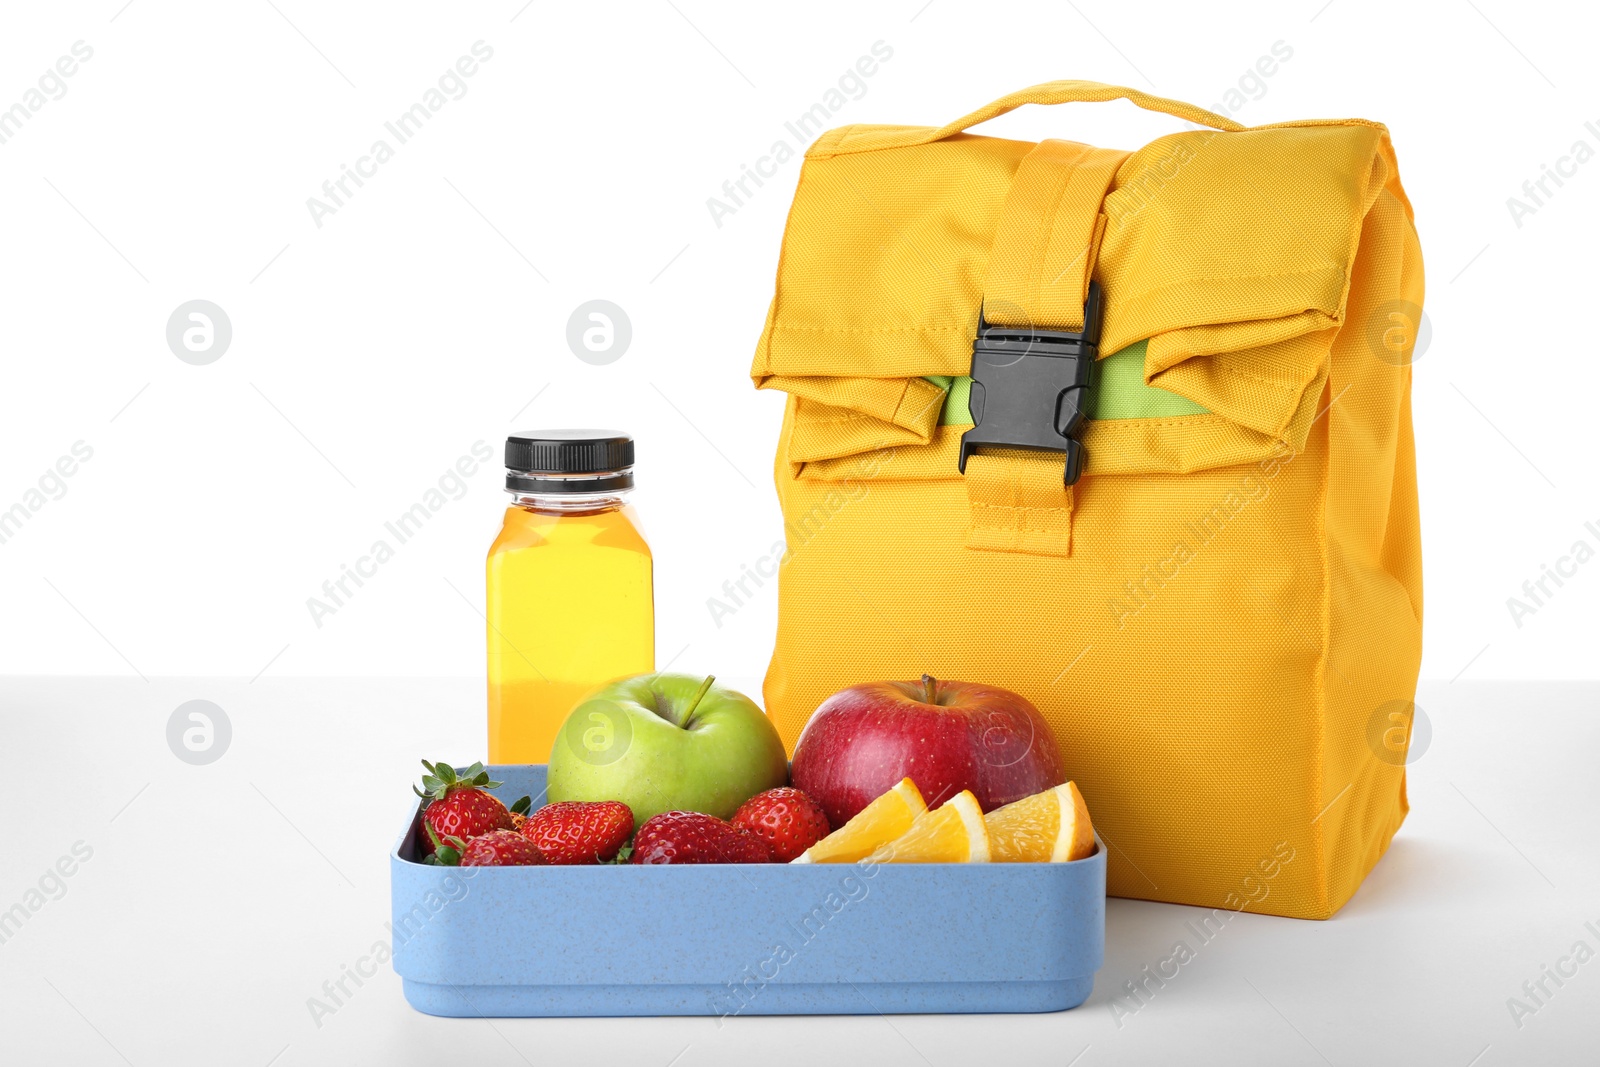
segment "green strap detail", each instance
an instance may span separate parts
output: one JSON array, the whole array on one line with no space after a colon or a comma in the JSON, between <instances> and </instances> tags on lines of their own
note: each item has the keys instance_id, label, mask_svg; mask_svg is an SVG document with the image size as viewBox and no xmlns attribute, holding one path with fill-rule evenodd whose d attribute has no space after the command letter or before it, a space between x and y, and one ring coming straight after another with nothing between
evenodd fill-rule
<instances>
[{"instance_id":1,"label":"green strap detail","mask_svg":"<svg viewBox=\"0 0 1600 1067\"><path fill-rule=\"evenodd\" d=\"M926 378L946 391L946 397L939 421L943 425L971 425L973 421L970 415L969 401L971 381L971 376L952 377L948 376L929 376Z\"/></svg>"},{"instance_id":2,"label":"green strap detail","mask_svg":"<svg viewBox=\"0 0 1600 1067\"><path fill-rule=\"evenodd\" d=\"M1159 418L1208 414L1208 409L1172 392L1144 384L1143 371L1148 341L1141 340L1098 362L1094 386L1090 390L1086 413L1091 420L1113 420ZM940 420L941 425L972 425L969 407L971 377L927 376L928 380L946 390L947 396Z\"/></svg>"}]
</instances>

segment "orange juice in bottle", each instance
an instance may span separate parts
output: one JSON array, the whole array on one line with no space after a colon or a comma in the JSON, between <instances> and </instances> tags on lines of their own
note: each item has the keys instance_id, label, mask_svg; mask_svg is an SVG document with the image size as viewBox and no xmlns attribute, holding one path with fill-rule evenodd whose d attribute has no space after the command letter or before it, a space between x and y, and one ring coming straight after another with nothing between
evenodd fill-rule
<instances>
[{"instance_id":1,"label":"orange juice in bottle","mask_svg":"<svg viewBox=\"0 0 1600 1067\"><path fill-rule=\"evenodd\" d=\"M634 442L629 434L602 430L548 430L513 434L506 441L507 490L514 498L486 560L489 757L491 763L545 763L564 718L587 692L612 680L655 670L652 555L626 497L633 485Z\"/></svg>"}]
</instances>

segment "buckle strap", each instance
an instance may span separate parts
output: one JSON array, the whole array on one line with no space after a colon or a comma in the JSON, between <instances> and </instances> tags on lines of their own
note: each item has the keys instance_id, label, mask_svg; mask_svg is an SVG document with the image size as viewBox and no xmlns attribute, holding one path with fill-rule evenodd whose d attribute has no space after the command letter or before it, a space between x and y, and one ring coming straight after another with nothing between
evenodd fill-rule
<instances>
[{"instance_id":1,"label":"buckle strap","mask_svg":"<svg viewBox=\"0 0 1600 1067\"><path fill-rule=\"evenodd\" d=\"M974 342L969 409L975 425L962 435L957 466L965 475L969 458L980 445L1064 453L1063 483L1070 486L1079 480L1087 455L1079 437L1087 420L1084 411L1098 353L1102 300L1098 284L1091 282L1082 314L1084 325L1078 332L1057 331L990 325L981 312L978 333Z\"/></svg>"},{"instance_id":2,"label":"buckle strap","mask_svg":"<svg viewBox=\"0 0 1600 1067\"><path fill-rule=\"evenodd\" d=\"M966 475L968 461L980 447L1002 447L1063 454L1062 484L1072 486L1081 475L1087 458L1080 437L1085 422L1084 409L1097 357L1104 300L1092 277L1106 222L1101 206L1127 153L1058 140L1041 141L1020 163L1004 203L992 246L971 371L973 429L963 436L957 466Z\"/></svg>"},{"instance_id":3,"label":"buckle strap","mask_svg":"<svg viewBox=\"0 0 1600 1067\"><path fill-rule=\"evenodd\" d=\"M1083 310L1106 221L1101 207L1117 172L1130 153L1059 140L1044 140L1020 162L1005 199L991 246L984 296L985 312L990 323L1047 330L1078 331L1084 329Z\"/></svg>"},{"instance_id":4,"label":"buckle strap","mask_svg":"<svg viewBox=\"0 0 1600 1067\"><path fill-rule=\"evenodd\" d=\"M1098 354L1103 298L1092 277L1105 225L1103 200L1128 153L1048 139L1037 145L1019 165L997 223L974 348L970 407L975 426L963 435L958 462L965 479L970 511L967 545L971 548L1070 557L1075 486L1087 460L1080 436L1086 420L1083 411Z\"/></svg>"},{"instance_id":5,"label":"buckle strap","mask_svg":"<svg viewBox=\"0 0 1600 1067\"><path fill-rule=\"evenodd\" d=\"M1004 452L977 456L966 479L970 513L967 548L1064 557L1072 555L1072 519L1074 487L1062 485L1052 468L1025 453Z\"/></svg>"}]
</instances>

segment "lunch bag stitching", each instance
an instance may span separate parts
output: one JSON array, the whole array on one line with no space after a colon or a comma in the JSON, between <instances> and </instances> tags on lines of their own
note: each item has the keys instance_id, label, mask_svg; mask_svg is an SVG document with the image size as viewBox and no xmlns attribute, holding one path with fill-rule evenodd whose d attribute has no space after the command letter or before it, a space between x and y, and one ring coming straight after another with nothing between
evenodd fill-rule
<instances>
[{"instance_id":1,"label":"lunch bag stitching","mask_svg":"<svg viewBox=\"0 0 1600 1067\"><path fill-rule=\"evenodd\" d=\"M1278 381L1251 373L1243 370L1220 363L1216 365L1218 369L1230 375L1271 387L1287 393L1293 393L1301 391L1304 387Z\"/></svg>"},{"instance_id":2,"label":"lunch bag stitching","mask_svg":"<svg viewBox=\"0 0 1600 1067\"><path fill-rule=\"evenodd\" d=\"M824 332L842 332L865 333L892 332L963 331L972 330L973 326L963 325L944 325L922 324L882 326L842 326L775 323L774 330L802 330Z\"/></svg>"},{"instance_id":3,"label":"lunch bag stitching","mask_svg":"<svg viewBox=\"0 0 1600 1067\"><path fill-rule=\"evenodd\" d=\"M1225 275L1200 275L1149 288L1134 294L1123 294L1118 297L1124 303L1130 303L1170 289L1187 288L1198 283L1219 282L1318 275L1331 271L1342 276L1346 274L1345 268L1337 264L1330 263L1325 266L1288 271Z\"/></svg>"}]
</instances>

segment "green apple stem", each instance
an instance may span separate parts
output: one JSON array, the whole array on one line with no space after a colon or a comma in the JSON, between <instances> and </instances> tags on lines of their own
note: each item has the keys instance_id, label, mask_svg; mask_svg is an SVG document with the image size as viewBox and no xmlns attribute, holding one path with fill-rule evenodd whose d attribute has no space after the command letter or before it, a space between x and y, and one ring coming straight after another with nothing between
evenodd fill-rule
<instances>
[{"instance_id":1,"label":"green apple stem","mask_svg":"<svg viewBox=\"0 0 1600 1067\"><path fill-rule=\"evenodd\" d=\"M684 713L683 723L686 727L698 705L711 687L715 679L715 675L708 675L693 696Z\"/></svg>"},{"instance_id":2,"label":"green apple stem","mask_svg":"<svg viewBox=\"0 0 1600 1067\"><path fill-rule=\"evenodd\" d=\"M933 705L937 705L937 682L931 675L924 673L921 677L923 688L924 702Z\"/></svg>"}]
</instances>

